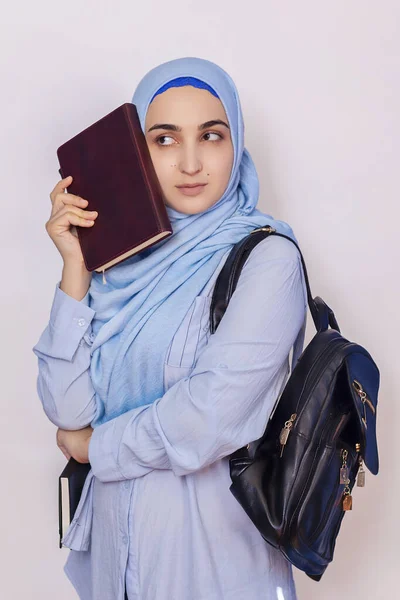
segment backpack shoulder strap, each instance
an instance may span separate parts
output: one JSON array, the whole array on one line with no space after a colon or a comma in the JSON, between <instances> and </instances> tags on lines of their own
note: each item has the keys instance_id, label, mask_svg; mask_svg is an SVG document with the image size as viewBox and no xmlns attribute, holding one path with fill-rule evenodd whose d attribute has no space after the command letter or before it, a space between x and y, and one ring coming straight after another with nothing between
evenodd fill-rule
<instances>
[{"instance_id":1,"label":"backpack shoulder strap","mask_svg":"<svg viewBox=\"0 0 400 600\"><path fill-rule=\"evenodd\" d=\"M299 247L293 239L283 234L278 233L275 229L270 226L257 228L233 246L223 267L219 274L214 287L210 310L210 329L211 333L215 332L224 313L231 297L236 287L240 274L242 268L252 250L257 244L270 235L274 235L285 238L294 244L298 250L301 260L306 284L308 305L317 331L322 331L326 329L330 326L340 332L339 327L333 312L325 302L318 296L313 299L309 283L305 262Z\"/></svg>"}]
</instances>

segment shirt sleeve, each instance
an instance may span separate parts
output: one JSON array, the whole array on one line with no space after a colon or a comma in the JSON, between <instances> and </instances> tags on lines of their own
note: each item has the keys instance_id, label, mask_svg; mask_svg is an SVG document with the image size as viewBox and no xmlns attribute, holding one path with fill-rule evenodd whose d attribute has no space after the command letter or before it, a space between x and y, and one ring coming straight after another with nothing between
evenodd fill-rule
<instances>
[{"instance_id":1,"label":"shirt sleeve","mask_svg":"<svg viewBox=\"0 0 400 600\"><path fill-rule=\"evenodd\" d=\"M81 301L76 300L61 290L58 281L55 291L48 324L32 350L38 359L37 391L44 410L50 421L58 427L68 430L77 430L85 427L91 423L95 415L95 393L91 380L89 371L90 365L90 348L93 342L91 322L96 312L89 307L88 292Z\"/></svg>"},{"instance_id":2,"label":"shirt sleeve","mask_svg":"<svg viewBox=\"0 0 400 600\"><path fill-rule=\"evenodd\" d=\"M252 251L243 267L238 283L219 326L199 355L191 373L170 387L164 395L151 404L131 410L95 428L89 444L89 459L95 476L104 482L135 478L144 475L153 469L171 469L177 475L185 475L203 468L261 437L289 372L289 355L296 338L304 329L307 307L306 289L299 253L291 242L277 237L264 239Z\"/></svg>"}]
</instances>

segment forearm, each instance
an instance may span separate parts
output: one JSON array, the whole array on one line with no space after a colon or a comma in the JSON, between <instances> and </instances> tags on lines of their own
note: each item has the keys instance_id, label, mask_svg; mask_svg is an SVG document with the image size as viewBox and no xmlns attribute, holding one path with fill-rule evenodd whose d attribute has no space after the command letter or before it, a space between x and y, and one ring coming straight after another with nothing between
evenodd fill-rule
<instances>
[{"instance_id":1,"label":"forearm","mask_svg":"<svg viewBox=\"0 0 400 600\"><path fill-rule=\"evenodd\" d=\"M66 294L78 301L81 301L86 295L88 291L92 277L92 273L86 269L84 264L78 264L64 263L60 285L60 289Z\"/></svg>"},{"instance_id":2,"label":"forearm","mask_svg":"<svg viewBox=\"0 0 400 600\"><path fill-rule=\"evenodd\" d=\"M132 410L94 429L89 445L89 459L95 476L104 482L115 481L140 477L155 469L170 469L177 475L182 476L199 470L232 453L239 448L260 437L264 431L268 418L288 372L287 357L279 367L273 367L266 372L264 363L260 362L252 372L253 379L240 368L236 369L236 376L242 380L239 386L228 382L222 383L224 376L216 368L207 370L202 377L197 370L190 376L179 381L151 405ZM214 377L216 386L211 383Z\"/></svg>"},{"instance_id":3,"label":"forearm","mask_svg":"<svg viewBox=\"0 0 400 600\"><path fill-rule=\"evenodd\" d=\"M90 374L90 363L91 357L90 350L92 342L91 322L95 313L88 305L88 298L86 294L79 302L62 291L57 284L48 325L42 333L38 342L32 349L38 359L37 391L47 417L58 427L71 430L80 429L90 424L94 418L96 410L94 389L92 385Z\"/></svg>"}]
</instances>

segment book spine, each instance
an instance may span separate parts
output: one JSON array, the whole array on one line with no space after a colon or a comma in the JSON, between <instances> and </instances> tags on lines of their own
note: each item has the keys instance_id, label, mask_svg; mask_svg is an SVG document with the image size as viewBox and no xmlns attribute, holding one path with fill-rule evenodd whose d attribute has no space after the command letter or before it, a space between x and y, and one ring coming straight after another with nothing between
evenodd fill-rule
<instances>
[{"instance_id":1,"label":"book spine","mask_svg":"<svg viewBox=\"0 0 400 600\"><path fill-rule=\"evenodd\" d=\"M62 548L63 544L62 543L62 533L63 535L62 528L62 512L61 491L61 481L59 477L58 484L58 489L59 519L59 548Z\"/></svg>"},{"instance_id":2,"label":"book spine","mask_svg":"<svg viewBox=\"0 0 400 600\"><path fill-rule=\"evenodd\" d=\"M134 104L127 104L125 112L132 141L139 161L142 167L142 171L146 180L147 186L151 193L153 212L159 225L160 231L172 231L170 223L163 199L162 191L147 147L147 143L142 132L139 118ZM135 134L140 130L140 135ZM148 176L151 172L152 176Z\"/></svg>"}]
</instances>

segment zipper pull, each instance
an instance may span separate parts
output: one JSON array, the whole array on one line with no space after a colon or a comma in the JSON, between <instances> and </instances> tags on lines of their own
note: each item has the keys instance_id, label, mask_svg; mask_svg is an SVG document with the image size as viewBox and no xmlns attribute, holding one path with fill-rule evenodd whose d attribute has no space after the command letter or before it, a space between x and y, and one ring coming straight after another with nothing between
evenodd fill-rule
<instances>
[{"instance_id":1,"label":"zipper pull","mask_svg":"<svg viewBox=\"0 0 400 600\"><path fill-rule=\"evenodd\" d=\"M373 404L369 398L368 399L367 395L362 386L358 381L354 379L352 383L353 387L356 391L360 398L363 404L364 410L364 417L362 418L365 428L367 428L367 417L365 405L366 405L366 403L374 415L375 413L375 408Z\"/></svg>"},{"instance_id":2,"label":"zipper pull","mask_svg":"<svg viewBox=\"0 0 400 600\"><path fill-rule=\"evenodd\" d=\"M356 451L359 455L358 459L359 465L359 469L357 475L357 487L364 487L365 485L365 475L366 477L365 471L363 465L363 458L360 453L361 449L361 444L356 442L355 447Z\"/></svg>"},{"instance_id":3,"label":"zipper pull","mask_svg":"<svg viewBox=\"0 0 400 600\"><path fill-rule=\"evenodd\" d=\"M287 444L288 438L292 428L294 422L297 416L297 414L293 413L295 414L292 414L289 420L285 422L285 424L282 430L281 431L279 439L281 446L281 452L280 457L282 457L285 446Z\"/></svg>"},{"instance_id":4,"label":"zipper pull","mask_svg":"<svg viewBox=\"0 0 400 600\"><path fill-rule=\"evenodd\" d=\"M345 511L352 510L352 497L350 493L350 489L346 490L348 487L347 485L346 488L344 492L345 495L343 501L343 510Z\"/></svg>"},{"instance_id":5,"label":"zipper pull","mask_svg":"<svg viewBox=\"0 0 400 600\"><path fill-rule=\"evenodd\" d=\"M359 470L357 476L357 487L365 487L365 471L363 467L363 460L361 456L359 459Z\"/></svg>"},{"instance_id":6,"label":"zipper pull","mask_svg":"<svg viewBox=\"0 0 400 600\"><path fill-rule=\"evenodd\" d=\"M344 484L347 485L348 481L348 469L346 461L347 459L348 451L343 449L342 454L342 459L343 461L342 466L340 470L340 484Z\"/></svg>"},{"instance_id":7,"label":"zipper pull","mask_svg":"<svg viewBox=\"0 0 400 600\"><path fill-rule=\"evenodd\" d=\"M352 498L349 485L350 481L348 478L348 473L347 460L348 452L345 448L342 451L342 458L343 462L340 473L340 483L345 483L344 493L343 491L344 497L343 496L342 506L344 511L352 510ZM346 475L346 479L344 481L344 475Z\"/></svg>"}]
</instances>

